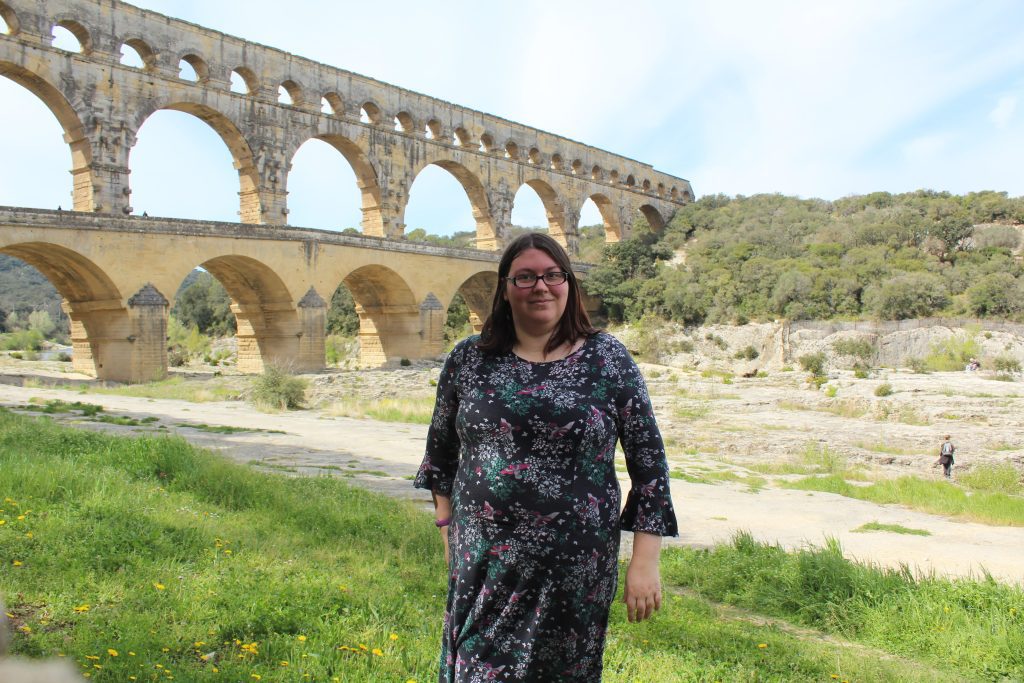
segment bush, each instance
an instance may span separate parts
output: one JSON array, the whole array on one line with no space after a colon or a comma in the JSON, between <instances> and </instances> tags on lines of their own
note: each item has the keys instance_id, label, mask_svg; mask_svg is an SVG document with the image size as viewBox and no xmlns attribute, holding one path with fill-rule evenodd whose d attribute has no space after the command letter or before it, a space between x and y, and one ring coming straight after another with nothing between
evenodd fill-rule
<instances>
[{"instance_id":1,"label":"bush","mask_svg":"<svg viewBox=\"0 0 1024 683\"><path fill-rule=\"evenodd\" d=\"M259 409L272 410L300 409L304 407L305 397L306 381L290 374L282 368L274 366L267 366L262 374L255 379L251 395L252 402Z\"/></svg>"},{"instance_id":2,"label":"bush","mask_svg":"<svg viewBox=\"0 0 1024 683\"><path fill-rule=\"evenodd\" d=\"M664 330L665 322L657 316L652 314L646 314L635 324L635 347L640 358L648 362L656 363L660 362L663 350L663 341L666 335Z\"/></svg>"},{"instance_id":3,"label":"bush","mask_svg":"<svg viewBox=\"0 0 1024 683\"><path fill-rule=\"evenodd\" d=\"M737 352L735 356L736 359L754 360L759 357L759 353L752 345L748 345L742 350Z\"/></svg>"},{"instance_id":4,"label":"bush","mask_svg":"<svg viewBox=\"0 0 1024 683\"><path fill-rule=\"evenodd\" d=\"M31 329L27 330L18 330L5 336L2 341L2 349L7 350L36 351L40 350L44 337L38 330Z\"/></svg>"},{"instance_id":5,"label":"bush","mask_svg":"<svg viewBox=\"0 0 1024 683\"><path fill-rule=\"evenodd\" d=\"M951 301L944 282L940 277L929 273L917 272L893 277L879 285L874 285L867 288L864 294L864 306L881 319L894 320L926 317L946 307Z\"/></svg>"},{"instance_id":6,"label":"bush","mask_svg":"<svg viewBox=\"0 0 1024 683\"><path fill-rule=\"evenodd\" d=\"M876 349L874 345L866 339L862 338L848 338L844 339L836 340L832 345L833 350L839 355L856 357L864 361L869 361L874 357Z\"/></svg>"},{"instance_id":7,"label":"bush","mask_svg":"<svg viewBox=\"0 0 1024 683\"><path fill-rule=\"evenodd\" d=\"M870 371L870 367L858 360L853 367L854 377L859 379L863 379L869 377Z\"/></svg>"},{"instance_id":8,"label":"bush","mask_svg":"<svg viewBox=\"0 0 1024 683\"><path fill-rule=\"evenodd\" d=\"M808 354L800 357L798 361L802 369L816 376L820 376L824 375L826 357L823 352L817 352L812 354Z\"/></svg>"},{"instance_id":9,"label":"bush","mask_svg":"<svg viewBox=\"0 0 1024 683\"><path fill-rule=\"evenodd\" d=\"M410 359L404 357L400 359L400 366L405 367L411 366L411 362Z\"/></svg>"},{"instance_id":10,"label":"bush","mask_svg":"<svg viewBox=\"0 0 1024 683\"><path fill-rule=\"evenodd\" d=\"M962 335L956 335L932 344L931 350L924 360L928 369L936 371L953 371L962 370L970 359L981 356L981 349L975 338Z\"/></svg>"},{"instance_id":11,"label":"bush","mask_svg":"<svg viewBox=\"0 0 1024 683\"><path fill-rule=\"evenodd\" d=\"M706 341L710 341L716 345L719 349L724 350L728 348L728 343L723 339L719 336L712 333L708 333L705 337Z\"/></svg>"},{"instance_id":12,"label":"bush","mask_svg":"<svg viewBox=\"0 0 1024 683\"><path fill-rule=\"evenodd\" d=\"M889 396L893 394L893 389L890 383L886 382L879 385L874 391L874 395L880 397L884 397Z\"/></svg>"},{"instance_id":13,"label":"bush","mask_svg":"<svg viewBox=\"0 0 1024 683\"><path fill-rule=\"evenodd\" d=\"M993 367L997 372L1008 373L1021 373L1021 364L1017 359L1011 356L1001 355L993 359Z\"/></svg>"},{"instance_id":14,"label":"bush","mask_svg":"<svg viewBox=\"0 0 1024 683\"><path fill-rule=\"evenodd\" d=\"M927 364L923 358L917 357L910 357L905 360L905 362L912 372L919 374L928 374L930 371Z\"/></svg>"}]
</instances>

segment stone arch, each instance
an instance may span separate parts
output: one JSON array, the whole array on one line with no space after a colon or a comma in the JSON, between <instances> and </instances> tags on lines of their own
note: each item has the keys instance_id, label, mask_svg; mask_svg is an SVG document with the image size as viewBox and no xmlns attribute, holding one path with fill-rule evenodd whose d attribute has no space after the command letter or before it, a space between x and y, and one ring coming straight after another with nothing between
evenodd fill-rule
<instances>
[{"instance_id":1,"label":"stone arch","mask_svg":"<svg viewBox=\"0 0 1024 683\"><path fill-rule=\"evenodd\" d=\"M528 163L535 165L541 165L543 157L539 149L535 147L530 147L528 154Z\"/></svg>"},{"instance_id":2,"label":"stone arch","mask_svg":"<svg viewBox=\"0 0 1024 683\"><path fill-rule=\"evenodd\" d=\"M567 227L565 224L564 205L552 186L542 179L530 179L524 183L535 191L541 199L547 215L549 234L563 245L567 247L566 238Z\"/></svg>"},{"instance_id":3,"label":"stone arch","mask_svg":"<svg viewBox=\"0 0 1024 683\"><path fill-rule=\"evenodd\" d=\"M560 171L564 170L564 164L562 156L558 153L554 153L551 157L550 162L550 168L556 171Z\"/></svg>"},{"instance_id":4,"label":"stone arch","mask_svg":"<svg viewBox=\"0 0 1024 683\"><path fill-rule=\"evenodd\" d=\"M330 110L330 115L339 118L344 115L344 102L340 95L335 91L324 93L321 99L323 103L325 100ZM324 111L322 107L320 111Z\"/></svg>"},{"instance_id":5,"label":"stone arch","mask_svg":"<svg viewBox=\"0 0 1024 683\"><path fill-rule=\"evenodd\" d=\"M192 115L209 125L218 135L226 145L233 159L239 178L240 214L242 223L261 223L261 208L262 204L259 192L259 174L266 160L267 152L261 148L254 153L244 136L234 122L224 114L204 104L188 101L174 100L167 102L154 102L151 108L138 112L133 123L133 130L138 131L147 119L156 111L165 110L178 111Z\"/></svg>"},{"instance_id":6,"label":"stone arch","mask_svg":"<svg viewBox=\"0 0 1024 683\"><path fill-rule=\"evenodd\" d=\"M365 116L367 122L373 125L380 125L383 119L383 111L381 107L372 100L365 100L361 106L361 119Z\"/></svg>"},{"instance_id":7,"label":"stone arch","mask_svg":"<svg viewBox=\"0 0 1024 683\"><path fill-rule=\"evenodd\" d=\"M591 180L598 181L603 180L603 171L599 165L594 165L591 170Z\"/></svg>"},{"instance_id":8,"label":"stone arch","mask_svg":"<svg viewBox=\"0 0 1024 683\"><path fill-rule=\"evenodd\" d=\"M518 161L520 156L519 145L513 140L508 140L505 144L505 157L509 159Z\"/></svg>"},{"instance_id":9,"label":"stone arch","mask_svg":"<svg viewBox=\"0 0 1024 683\"><path fill-rule=\"evenodd\" d=\"M430 139L441 141L443 138L444 131L443 126L439 120L435 118L432 118L426 122L424 133Z\"/></svg>"},{"instance_id":10,"label":"stone arch","mask_svg":"<svg viewBox=\"0 0 1024 683\"><path fill-rule=\"evenodd\" d=\"M178 53L175 63L176 67L180 67L180 63L184 61L195 71L197 84L204 84L209 81L210 75L210 70L207 62L195 49L189 48ZM179 68L178 79L187 80L181 76Z\"/></svg>"},{"instance_id":11,"label":"stone arch","mask_svg":"<svg viewBox=\"0 0 1024 683\"><path fill-rule=\"evenodd\" d=\"M346 137L335 134L320 134L311 138L325 142L338 151L346 160L354 172L361 195L361 204L362 218L361 225L364 235L385 236L384 219L381 208L382 200L377 171L370 159L356 143ZM299 149L307 140L302 140L292 154L292 160ZM287 178L284 186L287 188Z\"/></svg>"},{"instance_id":12,"label":"stone arch","mask_svg":"<svg viewBox=\"0 0 1024 683\"><path fill-rule=\"evenodd\" d=\"M617 208L613 202L605 195L601 193L596 193L586 197L595 203L602 218L604 226L606 243L617 242L622 241L622 228Z\"/></svg>"},{"instance_id":13,"label":"stone arch","mask_svg":"<svg viewBox=\"0 0 1024 683\"><path fill-rule=\"evenodd\" d=\"M583 166L582 161L576 158L571 165L571 171L573 175L579 175L582 170Z\"/></svg>"},{"instance_id":14,"label":"stone arch","mask_svg":"<svg viewBox=\"0 0 1024 683\"><path fill-rule=\"evenodd\" d=\"M243 65L240 65L231 70L228 75L230 81L232 75L237 75L245 89L244 92L238 94L256 95L260 90L260 79L253 70ZM235 90L233 81L231 91L238 93L239 91Z\"/></svg>"},{"instance_id":15,"label":"stone arch","mask_svg":"<svg viewBox=\"0 0 1024 683\"><path fill-rule=\"evenodd\" d=\"M472 147L472 137L468 130L462 126L459 126L455 128L453 135L453 142L456 146L468 148Z\"/></svg>"},{"instance_id":16,"label":"stone arch","mask_svg":"<svg viewBox=\"0 0 1024 683\"><path fill-rule=\"evenodd\" d=\"M626 179L625 182L626 186L630 187L634 187L636 184L636 182L635 178L632 174L628 174Z\"/></svg>"},{"instance_id":17,"label":"stone arch","mask_svg":"<svg viewBox=\"0 0 1024 683\"><path fill-rule=\"evenodd\" d=\"M476 238L478 243L482 242L494 244L498 239L491 216L485 187L479 178L471 171L460 163L447 159L442 158L431 161L427 161L419 165L412 174L413 180L427 166L432 164L438 166L452 174L464 189L470 202L472 214L476 224ZM404 222L404 216L408 199L408 195L401 209L401 217L400 222Z\"/></svg>"},{"instance_id":18,"label":"stone arch","mask_svg":"<svg viewBox=\"0 0 1024 683\"><path fill-rule=\"evenodd\" d=\"M84 211L92 211L94 207L94 175L91 168L92 158L92 149L89 141L86 137L82 122L76 110L59 90L37 74L10 62L0 61L0 76L4 76L25 88L37 96L54 115L63 129L65 139L69 144L72 164L71 171L73 178L73 205L75 210Z\"/></svg>"},{"instance_id":19,"label":"stone arch","mask_svg":"<svg viewBox=\"0 0 1024 683\"><path fill-rule=\"evenodd\" d=\"M285 363L296 356L297 334L300 328L294 298L281 278L267 265L248 256L227 255L214 257L199 264L222 284L232 300L231 308L236 317L238 348L238 369L243 372L260 373L268 364ZM183 273L178 281L184 280L188 273Z\"/></svg>"},{"instance_id":20,"label":"stone arch","mask_svg":"<svg viewBox=\"0 0 1024 683\"><path fill-rule=\"evenodd\" d=\"M415 121L411 114L406 111L400 111L394 118L396 126L395 130L408 134L414 134L415 130Z\"/></svg>"},{"instance_id":21,"label":"stone arch","mask_svg":"<svg viewBox=\"0 0 1024 683\"><path fill-rule=\"evenodd\" d=\"M357 268L344 277L342 281L352 295L360 323L360 362L366 366L378 366L396 363L399 359L418 357L420 344L420 306L407 282L395 271L385 265L373 264Z\"/></svg>"},{"instance_id":22,"label":"stone arch","mask_svg":"<svg viewBox=\"0 0 1024 683\"><path fill-rule=\"evenodd\" d=\"M151 71L155 68L156 62L156 53L147 42L140 38L132 36L122 41L122 45L126 45L132 49L137 53L144 64L143 71Z\"/></svg>"},{"instance_id":23,"label":"stone arch","mask_svg":"<svg viewBox=\"0 0 1024 683\"><path fill-rule=\"evenodd\" d=\"M296 107L300 107L304 105L304 93L303 89L299 83L293 79L289 78L280 83L280 88L284 89L291 101L291 106Z\"/></svg>"},{"instance_id":24,"label":"stone arch","mask_svg":"<svg viewBox=\"0 0 1024 683\"><path fill-rule=\"evenodd\" d=\"M109 276L91 260L68 248L51 243L28 242L0 247L0 252L17 258L32 266L42 273L64 299L63 308L70 318L73 368L77 371L94 376L104 376L106 355L114 361L113 354L100 352L103 341L117 336L126 341L128 333L127 312L122 301L122 294Z\"/></svg>"},{"instance_id":25,"label":"stone arch","mask_svg":"<svg viewBox=\"0 0 1024 683\"><path fill-rule=\"evenodd\" d=\"M475 333L479 333L485 320L490 315L494 294L498 281L497 271L481 271L469 277L457 287L457 292L462 295L470 312L470 323Z\"/></svg>"},{"instance_id":26,"label":"stone arch","mask_svg":"<svg viewBox=\"0 0 1024 683\"><path fill-rule=\"evenodd\" d=\"M9 6L2 2L0 2L0 16L7 25L7 30L6 34L12 36L17 35L20 31L20 23L16 14Z\"/></svg>"},{"instance_id":27,"label":"stone arch","mask_svg":"<svg viewBox=\"0 0 1024 683\"><path fill-rule=\"evenodd\" d=\"M480 151L487 153L493 153L495 150L495 145L493 136L487 132L483 132L480 137Z\"/></svg>"},{"instance_id":28,"label":"stone arch","mask_svg":"<svg viewBox=\"0 0 1024 683\"><path fill-rule=\"evenodd\" d=\"M639 207L639 210L647 221L653 231L658 232L662 231L667 223L657 208L649 204L644 204Z\"/></svg>"},{"instance_id":29,"label":"stone arch","mask_svg":"<svg viewBox=\"0 0 1024 683\"><path fill-rule=\"evenodd\" d=\"M642 190L646 193L650 192L652 186L649 179L644 179L641 184Z\"/></svg>"},{"instance_id":30,"label":"stone arch","mask_svg":"<svg viewBox=\"0 0 1024 683\"><path fill-rule=\"evenodd\" d=\"M60 27L65 29L71 33L80 44L82 54L87 55L91 53L93 48L91 33L82 22L76 18L64 15L58 15L53 23L53 27Z\"/></svg>"}]
</instances>

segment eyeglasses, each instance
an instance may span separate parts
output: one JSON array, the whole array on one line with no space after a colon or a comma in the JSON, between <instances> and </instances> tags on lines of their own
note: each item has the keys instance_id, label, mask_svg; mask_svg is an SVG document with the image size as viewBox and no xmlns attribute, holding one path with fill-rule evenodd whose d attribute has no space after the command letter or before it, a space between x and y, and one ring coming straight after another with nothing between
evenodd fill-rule
<instances>
[{"instance_id":1,"label":"eyeglasses","mask_svg":"<svg viewBox=\"0 0 1024 683\"><path fill-rule=\"evenodd\" d=\"M518 288L530 288L534 287L539 279L543 279L544 283L549 286L560 285L565 283L569 276L569 272L559 271L552 271L539 275L532 273L522 273L512 277L508 277L504 278Z\"/></svg>"}]
</instances>

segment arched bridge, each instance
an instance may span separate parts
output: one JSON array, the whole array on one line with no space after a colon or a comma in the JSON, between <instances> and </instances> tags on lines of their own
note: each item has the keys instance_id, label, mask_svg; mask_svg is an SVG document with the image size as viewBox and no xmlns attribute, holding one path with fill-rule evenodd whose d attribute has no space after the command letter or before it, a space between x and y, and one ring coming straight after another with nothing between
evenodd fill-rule
<instances>
[{"instance_id":1,"label":"arched bridge","mask_svg":"<svg viewBox=\"0 0 1024 683\"><path fill-rule=\"evenodd\" d=\"M323 301L344 280L358 304L365 363L439 353L438 321L455 292L461 290L475 315L486 314L480 293L493 287L496 256L508 234L514 197L523 184L535 189L545 207L550 234L574 252L581 206L589 199L599 208L608 242L626 238L637 215L659 230L692 196L691 184L642 163L561 137L113 0L0 0L0 73L38 95L59 121L72 157L73 212L0 208L0 250L36 266L59 288L72 321L76 367L108 379L146 380L166 373L166 352L156 318L165 328L168 301L187 272L201 264L228 288L239 325L240 368L257 371L267 359L290 359L303 370L323 367ZM191 113L213 128L230 151L238 174L240 224L150 219L131 215L130 153L141 125L154 113L165 109ZM312 138L327 142L352 165L362 199L362 237L289 228L287 199L290 162L301 145ZM476 223L477 251L439 249L403 241L404 214L413 180L432 163L454 174L468 196ZM67 28L80 44L77 52L52 46L55 27ZM122 63L122 49L136 53L140 67Z\"/></svg>"}]
</instances>

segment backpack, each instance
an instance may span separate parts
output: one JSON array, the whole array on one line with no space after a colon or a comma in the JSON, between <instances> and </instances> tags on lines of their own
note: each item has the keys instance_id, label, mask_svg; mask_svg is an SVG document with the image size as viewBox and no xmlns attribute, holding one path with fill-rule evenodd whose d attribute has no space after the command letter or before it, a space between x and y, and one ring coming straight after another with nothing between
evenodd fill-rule
<instances>
[{"instance_id":1,"label":"backpack","mask_svg":"<svg viewBox=\"0 0 1024 683\"><path fill-rule=\"evenodd\" d=\"M942 444L940 451L940 455L945 457L946 456L953 457L954 447L952 443L947 441Z\"/></svg>"}]
</instances>

